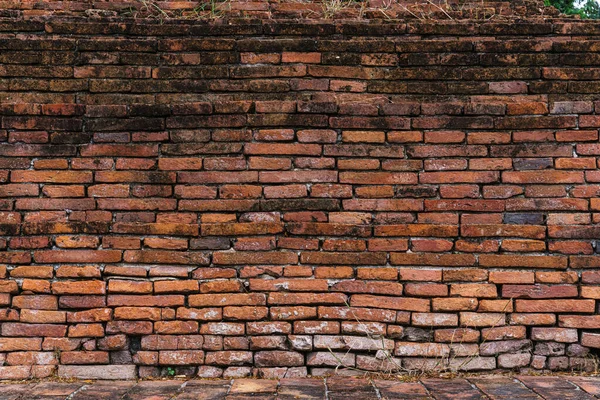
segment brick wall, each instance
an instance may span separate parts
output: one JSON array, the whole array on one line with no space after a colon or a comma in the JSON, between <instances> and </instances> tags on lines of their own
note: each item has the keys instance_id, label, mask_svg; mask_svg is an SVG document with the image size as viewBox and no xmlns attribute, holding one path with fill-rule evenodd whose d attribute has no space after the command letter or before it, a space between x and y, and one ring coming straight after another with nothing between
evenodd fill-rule
<instances>
[{"instance_id":1,"label":"brick wall","mask_svg":"<svg viewBox=\"0 0 600 400\"><path fill-rule=\"evenodd\" d=\"M25 20L18 18L0 20L0 305L0 378L42 377L51 375L119 378L168 374L292 376L329 374L339 363L366 371L435 369L484 370L518 368L564 370L589 368L600 339L596 300L600 298L600 206L599 23L558 20L515 23L332 22L283 22L248 20L223 22L159 22L61 17Z\"/></svg>"}]
</instances>

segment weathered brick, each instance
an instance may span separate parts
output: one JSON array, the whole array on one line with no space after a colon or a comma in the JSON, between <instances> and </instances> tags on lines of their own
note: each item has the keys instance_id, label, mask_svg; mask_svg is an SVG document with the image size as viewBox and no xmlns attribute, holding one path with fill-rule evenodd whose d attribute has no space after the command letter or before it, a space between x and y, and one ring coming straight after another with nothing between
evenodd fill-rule
<instances>
[{"instance_id":1,"label":"weathered brick","mask_svg":"<svg viewBox=\"0 0 600 400\"><path fill-rule=\"evenodd\" d=\"M390 363L374 355L343 353L349 350L376 351L367 335L388 336L382 342L404 368L434 367L444 357L441 367L461 371L506 368L564 369L584 365L585 352L564 346L581 336L583 346L598 347L595 300L600 299L598 268L600 189L598 131L600 102L591 99L599 90L594 26L586 22L510 23L525 8L516 3L501 9L507 23L365 24L334 18L325 23L278 23L278 19L314 18L323 12L316 4L234 3L224 13L274 18L266 25L233 19L227 24L209 23L209 29L184 24L152 24L141 20L132 27L98 20L59 21L47 16L58 11L20 4L12 11L43 15L47 22L3 23L18 39L1 42L0 90L9 102L0 106L0 309L3 377L26 379L51 375L57 362L59 377L130 379L156 374L162 366L182 371L201 364L200 376L231 377L250 375L255 367L265 376L291 376L309 365L314 376L329 373L341 364L375 372ZM456 20L474 16L471 9L452 11ZM75 6L59 13L76 16L84 13ZM164 7L189 10L191 6L166 2ZM379 18L369 5L364 20ZM583 39L558 40L563 34Z\"/></svg>"},{"instance_id":2,"label":"weathered brick","mask_svg":"<svg viewBox=\"0 0 600 400\"><path fill-rule=\"evenodd\" d=\"M577 342L578 338L577 331L576 329L558 328L536 328L532 328L532 340L545 341L552 341L566 343L570 343Z\"/></svg>"},{"instance_id":3,"label":"weathered brick","mask_svg":"<svg viewBox=\"0 0 600 400\"><path fill-rule=\"evenodd\" d=\"M531 312L535 313L542 312L573 312L590 313L594 312L594 300L550 300L516 300L516 312Z\"/></svg>"}]
</instances>

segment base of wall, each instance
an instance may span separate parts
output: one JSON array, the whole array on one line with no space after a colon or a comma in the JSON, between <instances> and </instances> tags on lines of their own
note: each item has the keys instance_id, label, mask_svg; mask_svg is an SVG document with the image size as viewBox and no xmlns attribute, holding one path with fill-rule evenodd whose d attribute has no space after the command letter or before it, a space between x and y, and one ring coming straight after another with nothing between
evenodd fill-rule
<instances>
[{"instance_id":1,"label":"base of wall","mask_svg":"<svg viewBox=\"0 0 600 400\"><path fill-rule=\"evenodd\" d=\"M369 352L359 352L348 349L329 350L322 348L307 352L288 350L253 350L243 349L214 351L196 350L163 350L158 352L125 350L107 352L113 365L16 365L0 367L0 379L17 380L51 377L112 380L180 376L210 378L240 378L244 377L277 378L341 375L355 376L368 374L399 375L433 375L451 372L487 372L512 370L523 373L564 372L596 372L599 368L597 355L588 348L575 343L521 340L492 341L480 344L445 344L410 342L397 342L394 350L374 350L388 339L343 336L314 336L315 343L331 342L366 343L373 349ZM263 342L281 343L287 341L291 343L299 341L297 337L275 336L257 337ZM400 352L423 353L424 349L431 357L399 357L392 354ZM51 353L27 353L29 357L41 362L45 358L47 362L52 359ZM219 360L218 365L199 365L204 361ZM233 338L239 343L255 338L240 338ZM303 339L305 348L310 341L309 337ZM81 358L75 362L86 362Z\"/></svg>"}]
</instances>

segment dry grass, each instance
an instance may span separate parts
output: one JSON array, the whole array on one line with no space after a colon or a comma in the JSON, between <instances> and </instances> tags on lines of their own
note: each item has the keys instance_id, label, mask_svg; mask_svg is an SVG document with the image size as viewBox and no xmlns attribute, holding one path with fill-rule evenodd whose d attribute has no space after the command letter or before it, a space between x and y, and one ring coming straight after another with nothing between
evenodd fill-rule
<instances>
[{"instance_id":1,"label":"dry grass","mask_svg":"<svg viewBox=\"0 0 600 400\"><path fill-rule=\"evenodd\" d=\"M320 0L321 12L307 9L306 13L313 18L334 19L338 18L347 19L378 19L399 20L414 19L422 21L447 21L468 19L482 21L507 19L502 14L502 9L498 10L487 6L486 0L476 1L458 0L458 2L450 0L419 0L411 4L405 5L396 0L383 0L380 6L369 6L369 0ZM130 7L122 11L121 15L138 19L153 19L161 22L171 19L208 20L223 18L227 16L231 10L231 0L203 0L199 2L191 9L164 9L158 0L140 0L137 7ZM287 0L293 2L316 4L310 0Z\"/></svg>"},{"instance_id":2,"label":"dry grass","mask_svg":"<svg viewBox=\"0 0 600 400\"><path fill-rule=\"evenodd\" d=\"M140 7L130 7L122 11L121 15L137 19L146 19L157 20L161 22L171 19L184 19L197 20L216 19L223 18L230 9L230 0L224 0L220 1L214 0L208 0L199 2L191 9L170 10L162 8L157 0L139 0Z\"/></svg>"},{"instance_id":3,"label":"dry grass","mask_svg":"<svg viewBox=\"0 0 600 400\"><path fill-rule=\"evenodd\" d=\"M322 15L323 19L332 19L337 15L341 13L350 9L358 9L358 18L360 19L364 18L364 12L367 8L367 0L357 1L359 0L323 0L322 5L323 10Z\"/></svg>"},{"instance_id":4,"label":"dry grass","mask_svg":"<svg viewBox=\"0 0 600 400\"><path fill-rule=\"evenodd\" d=\"M496 20L505 18L502 14L502 7L498 10L492 7L488 7L485 0L478 2L470 2L466 1L452 2L448 0L422 0L408 6L401 4L394 4L405 16L410 16L421 21L434 20L446 20L448 21L466 19L483 21L495 19Z\"/></svg>"},{"instance_id":5,"label":"dry grass","mask_svg":"<svg viewBox=\"0 0 600 400\"><path fill-rule=\"evenodd\" d=\"M351 305L346 304L350 313L362 327L368 338L372 340L374 344L380 343L379 347L374 350L376 353L375 357L381 360L381 365L386 367L379 371L372 371L354 367L344 367L344 360L346 356L354 351L365 351L349 348L342 357L335 353L334 349L328 348L331 355L338 363L334 370L345 369L353 371L359 374L384 379L399 379L405 381L416 381L428 377L453 378L459 376L476 375L482 371L469 372L467 366L481 356L479 354L479 347L489 340L485 339L478 343L478 350L470 355L458 355L453 349L462 345L467 345L473 343L466 343L461 340L454 340L454 334L447 344L451 350L447 354L432 358L430 363L426 357L419 357L424 360L422 369L407 369L393 354L393 350L386 349L384 336L371 334L367 325L353 314ZM593 376L600 374L600 361L596 354L590 353L585 357L585 361L581 366L572 368L568 371L554 371L550 374L565 373ZM513 299L507 299L506 304L502 310L498 311L501 315L496 322L487 328L492 329L498 327L505 326L506 313L509 305L513 303ZM534 372L527 366L528 374L537 375L549 374L547 370L541 370ZM501 374L511 375L514 371L506 371ZM469 325L461 328L470 329ZM430 344L440 344L435 342ZM533 348L529 351L533 353ZM593 365L593 369L588 367Z\"/></svg>"}]
</instances>

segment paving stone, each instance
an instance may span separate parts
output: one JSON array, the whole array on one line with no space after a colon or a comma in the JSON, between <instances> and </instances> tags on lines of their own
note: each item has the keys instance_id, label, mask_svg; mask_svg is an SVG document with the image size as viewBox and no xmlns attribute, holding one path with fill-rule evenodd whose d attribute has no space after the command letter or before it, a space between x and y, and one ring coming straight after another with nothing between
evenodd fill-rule
<instances>
[{"instance_id":1,"label":"paving stone","mask_svg":"<svg viewBox=\"0 0 600 400\"><path fill-rule=\"evenodd\" d=\"M0 386L0 400L16 400L20 398L25 393L29 392L36 384L7 384Z\"/></svg>"},{"instance_id":2,"label":"paving stone","mask_svg":"<svg viewBox=\"0 0 600 400\"><path fill-rule=\"evenodd\" d=\"M432 398L428 393L426 388L420 383L391 381L385 380L375 380L373 385L378 389L382 399L388 400L403 399L409 400L426 399L430 399Z\"/></svg>"},{"instance_id":3,"label":"paving stone","mask_svg":"<svg viewBox=\"0 0 600 400\"><path fill-rule=\"evenodd\" d=\"M304 399L321 399L326 397L326 392L325 381L322 379L280 379L278 394L277 398L281 400Z\"/></svg>"},{"instance_id":4,"label":"paving stone","mask_svg":"<svg viewBox=\"0 0 600 400\"><path fill-rule=\"evenodd\" d=\"M331 400L341 400L351 398L363 399L365 400L378 399L377 393L374 387L367 378L353 378L349 377L345 378L337 377L327 378L326 382L328 393L328 398Z\"/></svg>"},{"instance_id":5,"label":"paving stone","mask_svg":"<svg viewBox=\"0 0 600 400\"><path fill-rule=\"evenodd\" d=\"M518 380L506 377L496 377L492 378L469 378L470 382L475 385L492 400L533 399L541 399L541 397L526 387L520 382Z\"/></svg>"},{"instance_id":6,"label":"paving stone","mask_svg":"<svg viewBox=\"0 0 600 400\"><path fill-rule=\"evenodd\" d=\"M136 385L136 382L128 381L100 381L90 384L86 384L72 396L70 400L93 400L116 399L122 398L126 393L128 391Z\"/></svg>"},{"instance_id":7,"label":"paving stone","mask_svg":"<svg viewBox=\"0 0 600 400\"><path fill-rule=\"evenodd\" d=\"M49 400L52 399L63 399L71 395L81 388L85 384L81 383L66 383L44 382L34 386L25 396L22 396L32 400L39 399Z\"/></svg>"},{"instance_id":8,"label":"paving stone","mask_svg":"<svg viewBox=\"0 0 600 400\"><path fill-rule=\"evenodd\" d=\"M533 390L544 398L547 399L565 400L569 399L584 400L593 399L594 397L590 395L574 384L557 376L542 376L538 377L534 376L518 376L517 379L521 381L524 385Z\"/></svg>"},{"instance_id":9,"label":"paving stone","mask_svg":"<svg viewBox=\"0 0 600 400\"><path fill-rule=\"evenodd\" d=\"M177 392L181 389L185 382L183 381L145 381L139 383L128 392L123 398L125 400L165 400L170 399L177 394Z\"/></svg>"},{"instance_id":10,"label":"paving stone","mask_svg":"<svg viewBox=\"0 0 600 400\"><path fill-rule=\"evenodd\" d=\"M583 390L588 393L597 397L600 397L600 378L594 377L580 377L574 376L572 377L568 376L563 378L566 380L576 385Z\"/></svg>"},{"instance_id":11,"label":"paving stone","mask_svg":"<svg viewBox=\"0 0 600 400\"><path fill-rule=\"evenodd\" d=\"M442 400L448 399L449 400L470 400L487 399L479 390L474 387L465 379L454 379L450 380L444 379L424 379L422 382L435 399Z\"/></svg>"},{"instance_id":12,"label":"paving stone","mask_svg":"<svg viewBox=\"0 0 600 400\"><path fill-rule=\"evenodd\" d=\"M233 383L229 392L231 394L251 394L276 393L277 391L278 382L275 380L242 379L235 379Z\"/></svg>"},{"instance_id":13,"label":"paving stone","mask_svg":"<svg viewBox=\"0 0 600 400\"><path fill-rule=\"evenodd\" d=\"M8 384L0 386L0 400L187 400L326 400L471 400L477 399L498 400L586 400L600 397L600 377L580 376L522 376L514 377L490 374L451 379L429 378L417 382L337 376L325 379L309 378L260 379L210 380L188 380L127 381L43 382L32 384Z\"/></svg>"},{"instance_id":14,"label":"paving stone","mask_svg":"<svg viewBox=\"0 0 600 400\"><path fill-rule=\"evenodd\" d=\"M193 380L187 382L183 389L182 393L178 394L175 398L177 400L196 400L200 399L207 400L220 400L225 398L231 386L231 381L227 380Z\"/></svg>"}]
</instances>

